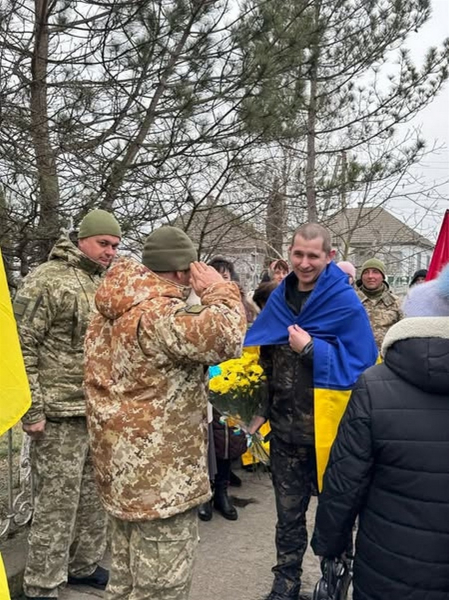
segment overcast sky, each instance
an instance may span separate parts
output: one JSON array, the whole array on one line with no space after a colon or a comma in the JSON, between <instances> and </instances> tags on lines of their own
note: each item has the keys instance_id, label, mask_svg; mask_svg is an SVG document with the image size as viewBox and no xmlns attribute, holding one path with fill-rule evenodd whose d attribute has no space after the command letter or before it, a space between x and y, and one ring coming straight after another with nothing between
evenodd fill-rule
<instances>
[{"instance_id":1,"label":"overcast sky","mask_svg":"<svg viewBox=\"0 0 449 600\"><path fill-rule=\"evenodd\" d=\"M435 237L443 217L444 211L449 208L449 82L447 82L437 98L408 125L421 128L421 133L430 148L435 143L439 146L445 146L439 152L425 158L422 164L416 168L416 173L425 179L425 183L429 186L435 183L445 183L440 189L441 198L432 214L426 215L422 224L422 228L418 226L424 234ZM431 0L433 13L431 18L417 33L410 36L407 44L411 51L413 59L421 64L426 51L430 47L440 44L444 39L449 37L449 0ZM406 215L417 207L410 207L410 202L395 201L391 206L394 212ZM419 221L418 215L415 221Z\"/></svg>"}]
</instances>

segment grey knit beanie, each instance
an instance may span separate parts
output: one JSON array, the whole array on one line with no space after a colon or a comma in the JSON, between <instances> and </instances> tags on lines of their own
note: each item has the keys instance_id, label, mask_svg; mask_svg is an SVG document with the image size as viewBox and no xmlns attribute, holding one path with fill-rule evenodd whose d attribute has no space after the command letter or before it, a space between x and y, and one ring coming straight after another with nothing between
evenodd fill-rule
<instances>
[{"instance_id":1,"label":"grey knit beanie","mask_svg":"<svg viewBox=\"0 0 449 600\"><path fill-rule=\"evenodd\" d=\"M166 272L183 271L189 269L191 262L196 261L198 257L197 252L191 240L184 231L176 227L168 226L163 226L149 234L145 241L142 256L142 262L146 267L155 272Z\"/></svg>"}]
</instances>

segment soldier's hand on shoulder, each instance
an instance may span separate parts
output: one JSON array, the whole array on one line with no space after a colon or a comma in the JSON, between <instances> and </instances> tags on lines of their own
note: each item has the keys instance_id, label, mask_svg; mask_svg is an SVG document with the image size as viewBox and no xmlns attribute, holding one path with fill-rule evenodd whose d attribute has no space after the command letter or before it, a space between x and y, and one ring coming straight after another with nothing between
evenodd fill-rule
<instances>
[{"instance_id":1,"label":"soldier's hand on shoulder","mask_svg":"<svg viewBox=\"0 0 449 600\"><path fill-rule=\"evenodd\" d=\"M202 262L194 262L190 264L191 278L191 285L196 294L201 298L205 290L214 283L219 282L223 283L224 281L223 277L213 267L209 266Z\"/></svg>"},{"instance_id":2,"label":"soldier's hand on shoulder","mask_svg":"<svg viewBox=\"0 0 449 600\"><path fill-rule=\"evenodd\" d=\"M45 430L46 420L44 419L36 423L30 424L26 423L22 423L22 427L23 431L29 435L33 439L39 439L44 436Z\"/></svg>"}]
</instances>

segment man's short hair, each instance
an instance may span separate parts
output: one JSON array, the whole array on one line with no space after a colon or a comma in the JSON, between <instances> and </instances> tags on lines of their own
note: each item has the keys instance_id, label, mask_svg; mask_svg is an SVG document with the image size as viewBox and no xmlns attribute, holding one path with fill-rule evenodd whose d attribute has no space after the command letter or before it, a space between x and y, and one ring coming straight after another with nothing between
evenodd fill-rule
<instances>
[{"instance_id":1,"label":"man's short hair","mask_svg":"<svg viewBox=\"0 0 449 600\"><path fill-rule=\"evenodd\" d=\"M293 245L297 236L299 236L306 240L312 240L320 237L323 241L323 249L326 254L330 253L332 249L332 244L331 235L329 231L323 226L317 223L307 223L298 227L294 232L291 241L291 245Z\"/></svg>"}]
</instances>

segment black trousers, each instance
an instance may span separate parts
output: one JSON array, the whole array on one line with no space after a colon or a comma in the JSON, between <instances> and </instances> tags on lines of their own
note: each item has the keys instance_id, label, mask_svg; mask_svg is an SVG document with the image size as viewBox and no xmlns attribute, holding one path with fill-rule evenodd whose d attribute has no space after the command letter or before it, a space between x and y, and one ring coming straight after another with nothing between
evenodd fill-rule
<instances>
[{"instance_id":1,"label":"black trousers","mask_svg":"<svg viewBox=\"0 0 449 600\"><path fill-rule=\"evenodd\" d=\"M224 459L216 458L217 467L217 471L215 477L214 484L215 482L215 487L221 487L227 489L229 483L231 471L231 459Z\"/></svg>"},{"instance_id":2,"label":"black trousers","mask_svg":"<svg viewBox=\"0 0 449 600\"><path fill-rule=\"evenodd\" d=\"M273 567L274 579L272 591L283 599L297 600L301 586L302 564L303 557L307 547L308 540L306 524L306 514L312 494L316 494L317 484L316 458L314 445L294 446L284 443L273 435L270 442L270 459L273 483L275 494L277 515L276 536L277 564Z\"/></svg>"}]
</instances>

